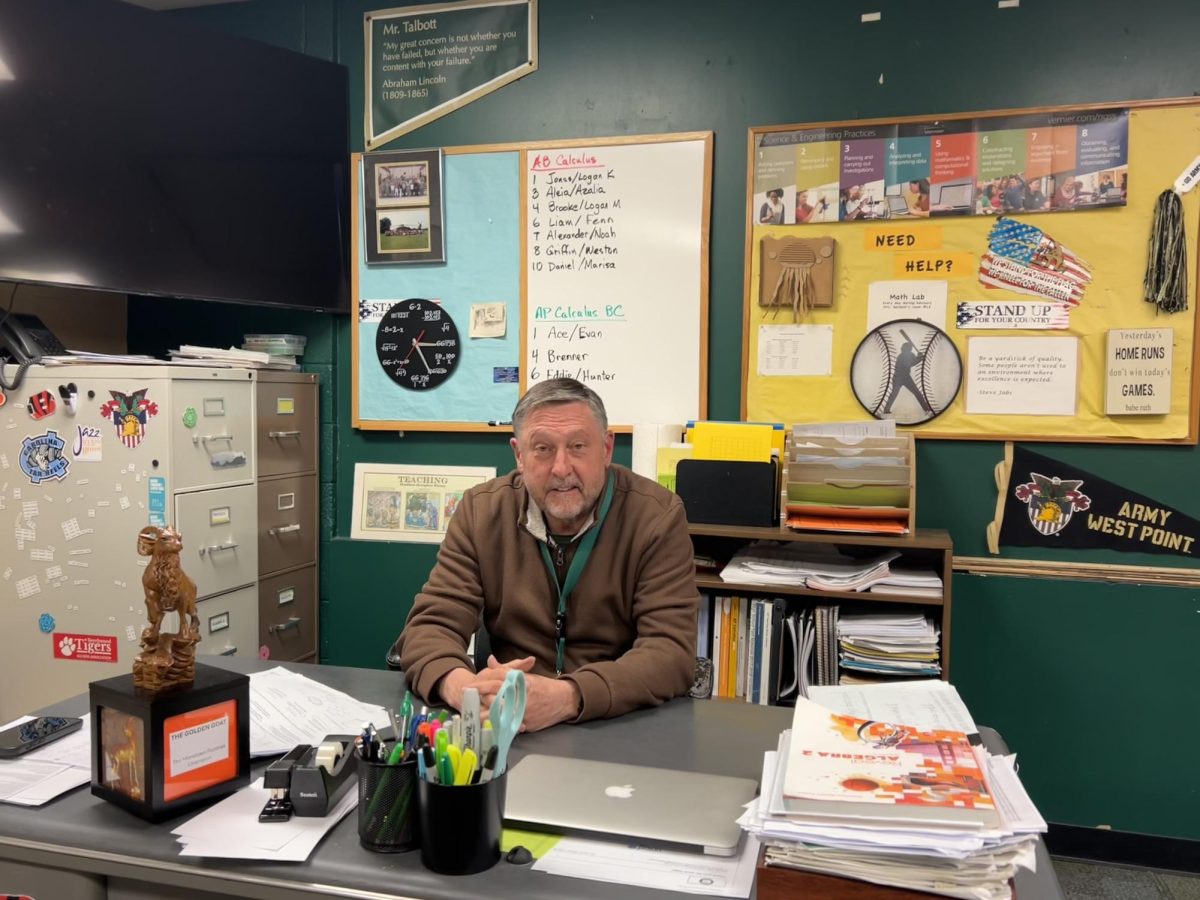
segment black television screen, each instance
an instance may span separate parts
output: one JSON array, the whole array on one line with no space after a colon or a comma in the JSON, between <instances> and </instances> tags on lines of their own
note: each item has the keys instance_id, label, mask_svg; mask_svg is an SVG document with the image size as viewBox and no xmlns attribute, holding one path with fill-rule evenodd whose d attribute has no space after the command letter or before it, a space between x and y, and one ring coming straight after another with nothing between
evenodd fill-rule
<instances>
[{"instance_id":1,"label":"black television screen","mask_svg":"<svg viewBox=\"0 0 1200 900\"><path fill-rule=\"evenodd\" d=\"M348 309L348 72L341 65L217 32L181 19L112 0L0 0L0 281L57 284L127 293L342 310Z\"/></svg>"}]
</instances>

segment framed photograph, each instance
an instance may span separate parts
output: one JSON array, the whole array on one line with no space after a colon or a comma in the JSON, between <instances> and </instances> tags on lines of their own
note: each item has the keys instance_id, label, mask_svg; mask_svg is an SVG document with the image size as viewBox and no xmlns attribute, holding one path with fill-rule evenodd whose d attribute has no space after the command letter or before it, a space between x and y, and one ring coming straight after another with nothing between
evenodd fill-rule
<instances>
[{"instance_id":1,"label":"framed photograph","mask_svg":"<svg viewBox=\"0 0 1200 900\"><path fill-rule=\"evenodd\" d=\"M427 543L440 543L466 489L496 477L495 467L456 467L392 464L356 463L351 534L351 539Z\"/></svg>"},{"instance_id":2,"label":"framed photograph","mask_svg":"<svg viewBox=\"0 0 1200 900\"><path fill-rule=\"evenodd\" d=\"M442 190L442 150L412 150L363 154L365 234L370 236L364 246L367 265L386 264L444 262L444 210Z\"/></svg>"}]
</instances>

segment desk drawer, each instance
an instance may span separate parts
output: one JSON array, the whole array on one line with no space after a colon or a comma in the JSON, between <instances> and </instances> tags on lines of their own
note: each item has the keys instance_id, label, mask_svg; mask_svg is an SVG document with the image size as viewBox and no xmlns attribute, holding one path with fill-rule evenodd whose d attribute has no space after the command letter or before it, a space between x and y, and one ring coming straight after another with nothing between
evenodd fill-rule
<instances>
[{"instance_id":1,"label":"desk drawer","mask_svg":"<svg viewBox=\"0 0 1200 900\"><path fill-rule=\"evenodd\" d=\"M257 445L259 477L292 474L317 471L319 437L317 411L317 387L314 375L309 375L306 382L258 382L257 387Z\"/></svg>"},{"instance_id":2,"label":"desk drawer","mask_svg":"<svg viewBox=\"0 0 1200 900\"><path fill-rule=\"evenodd\" d=\"M196 583L198 597L205 597L257 582L258 571L257 519L257 497L254 484L175 495L175 521L184 541L182 556L183 567Z\"/></svg>"},{"instance_id":3,"label":"desk drawer","mask_svg":"<svg viewBox=\"0 0 1200 900\"><path fill-rule=\"evenodd\" d=\"M317 538L317 475L293 476L260 481L258 485L258 507L259 511L258 538L259 572L265 574L306 565L316 560Z\"/></svg>"},{"instance_id":4,"label":"desk drawer","mask_svg":"<svg viewBox=\"0 0 1200 900\"><path fill-rule=\"evenodd\" d=\"M260 655L275 660L295 661L314 655L317 648L317 566L312 566L264 579L259 583L258 600L258 611Z\"/></svg>"},{"instance_id":5,"label":"desk drawer","mask_svg":"<svg viewBox=\"0 0 1200 900\"><path fill-rule=\"evenodd\" d=\"M176 380L172 382L172 455L174 490L184 490L249 482L254 479L254 454L253 385L248 376L244 381L219 378L208 380Z\"/></svg>"},{"instance_id":6,"label":"desk drawer","mask_svg":"<svg viewBox=\"0 0 1200 900\"><path fill-rule=\"evenodd\" d=\"M197 648L198 655L233 655L253 659L257 657L258 647L256 640L258 631L256 586L252 585L238 590L205 599L197 604L202 639Z\"/></svg>"}]
</instances>

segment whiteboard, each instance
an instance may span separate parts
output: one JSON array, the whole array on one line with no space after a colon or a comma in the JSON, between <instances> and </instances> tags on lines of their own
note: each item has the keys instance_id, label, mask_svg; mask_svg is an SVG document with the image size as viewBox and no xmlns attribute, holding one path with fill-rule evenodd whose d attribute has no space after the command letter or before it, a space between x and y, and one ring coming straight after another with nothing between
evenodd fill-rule
<instances>
[{"instance_id":1,"label":"whiteboard","mask_svg":"<svg viewBox=\"0 0 1200 900\"><path fill-rule=\"evenodd\" d=\"M644 423L680 423L704 417L706 404L707 247L711 169L711 132L620 139L594 144L571 141L522 152L523 235L522 389L554 377L572 377L588 385L603 398L611 425L621 427Z\"/></svg>"}]
</instances>

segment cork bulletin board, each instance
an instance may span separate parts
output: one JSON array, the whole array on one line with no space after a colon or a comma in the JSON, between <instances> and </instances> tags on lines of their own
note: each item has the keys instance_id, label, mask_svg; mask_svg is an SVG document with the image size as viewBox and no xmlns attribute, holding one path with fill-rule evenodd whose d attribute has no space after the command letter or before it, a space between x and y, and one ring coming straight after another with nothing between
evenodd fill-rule
<instances>
[{"instance_id":1,"label":"cork bulletin board","mask_svg":"<svg viewBox=\"0 0 1200 900\"><path fill-rule=\"evenodd\" d=\"M1168 314L1142 296L1155 203L1200 155L1200 103L1180 100L750 128L748 139L742 413L745 420L795 422L878 419L909 382L894 368L900 332L913 337L914 360L927 345L945 380L962 370L956 392L928 384L931 410L919 410L911 426L918 437L1063 441L1193 443L1197 441L1196 238L1200 192L1183 193L1188 309ZM1004 254L1005 238L1047 239L1066 276L1031 285L1037 294L1011 290L1023 281ZM863 341L874 328L894 319L918 319L944 334L923 339L919 327L898 328L893 340ZM877 393L857 389L850 376L856 354L881 381ZM787 238L800 262L788 269L775 242ZM832 289L802 274L807 271L832 276ZM831 252L816 245L832 238Z\"/></svg>"}]
</instances>

